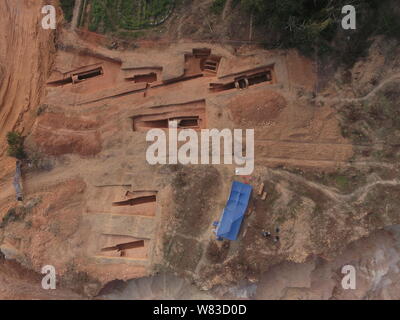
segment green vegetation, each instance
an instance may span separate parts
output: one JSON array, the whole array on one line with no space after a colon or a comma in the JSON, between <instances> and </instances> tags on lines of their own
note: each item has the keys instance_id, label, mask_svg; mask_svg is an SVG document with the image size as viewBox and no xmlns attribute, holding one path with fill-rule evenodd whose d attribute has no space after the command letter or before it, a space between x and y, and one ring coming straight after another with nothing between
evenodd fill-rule
<instances>
[{"instance_id":1,"label":"green vegetation","mask_svg":"<svg viewBox=\"0 0 400 320\"><path fill-rule=\"evenodd\" d=\"M400 203L400 199L398 195L400 191L400 186L393 186L383 185L381 186L375 186L367 195L365 201L361 204L359 204L359 210L363 212L367 211L366 222L369 225L379 226L392 225L398 224L400 220L400 216L398 210Z\"/></svg>"},{"instance_id":2,"label":"green vegetation","mask_svg":"<svg viewBox=\"0 0 400 320\"><path fill-rule=\"evenodd\" d=\"M335 183L339 190L344 190L348 189L349 183L349 178L347 176L343 175L337 175L335 178Z\"/></svg>"},{"instance_id":3,"label":"green vegetation","mask_svg":"<svg viewBox=\"0 0 400 320\"><path fill-rule=\"evenodd\" d=\"M64 15L66 21L71 22L73 15L73 11L75 4L75 0L60 0L60 4L63 11Z\"/></svg>"},{"instance_id":4,"label":"green vegetation","mask_svg":"<svg viewBox=\"0 0 400 320\"><path fill-rule=\"evenodd\" d=\"M143 31L118 31L117 34L118 38L130 40L135 40L140 38L144 36L145 34L145 32Z\"/></svg>"},{"instance_id":5,"label":"green vegetation","mask_svg":"<svg viewBox=\"0 0 400 320\"><path fill-rule=\"evenodd\" d=\"M20 159L18 160L26 159L26 153L24 149L23 142L24 144L24 139L19 133L15 132L10 132L7 134L8 150L8 155L15 158Z\"/></svg>"},{"instance_id":6,"label":"green vegetation","mask_svg":"<svg viewBox=\"0 0 400 320\"><path fill-rule=\"evenodd\" d=\"M293 169L286 168L286 170L297 175L301 175L303 177L307 180L316 182L316 183L335 188L342 193L346 194L350 193L359 187L363 186L366 182L366 178L367 172L353 167L351 167L338 169L330 172L312 170L308 170L292 168Z\"/></svg>"},{"instance_id":7,"label":"green vegetation","mask_svg":"<svg viewBox=\"0 0 400 320\"><path fill-rule=\"evenodd\" d=\"M214 264L221 263L225 260L229 252L230 245L230 241L224 240L220 245L215 241L210 241L206 249L206 256L209 261Z\"/></svg>"},{"instance_id":8,"label":"green vegetation","mask_svg":"<svg viewBox=\"0 0 400 320\"><path fill-rule=\"evenodd\" d=\"M79 294L92 295L100 289L101 285L98 280L94 278L89 274L87 272L79 271L76 269L77 264L74 259L67 262L67 269L65 273L61 276L59 280L60 282L60 286L68 287L73 291ZM94 292L90 291L93 290Z\"/></svg>"},{"instance_id":9,"label":"green vegetation","mask_svg":"<svg viewBox=\"0 0 400 320\"><path fill-rule=\"evenodd\" d=\"M163 22L165 18L169 15L174 6L175 0L121 0L117 1L113 0L93 0L89 17L89 30L102 33L113 32L120 30L135 30L157 25Z\"/></svg>"},{"instance_id":10,"label":"green vegetation","mask_svg":"<svg viewBox=\"0 0 400 320\"><path fill-rule=\"evenodd\" d=\"M394 2L390 0L284 0L271 0L267 1L253 0L241 0L242 6L255 16L256 23L267 31L265 41L268 48L297 48L305 54L317 53L321 55L326 54L340 58L345 63L351 66L357 58L365 53L369 46L369 37L379 33L392 37L400 37L400 17L392 7ZM341 10L344 5L354 5L357 12L357 30L342 30L341 25L342 16Z\"/></svg>"},{"instance_id":11,"label":"green vegetation","mask_svg":"<svg viewBox=\"0 0 400 320\"><path fill-rule=\"evenodd\" d=\"M210 8L210 10L213 14L220 15L223 11L227 0L214 0Z\"/></svg>"},{"instance_id":12,"label":"green vegetation","mask_svg":"<svg viewBox=\"0 0 400 320\"><path fill-rule=\"evenodd\" d=\"M38 108L36 112L36 115L39 116L45 112L47 110L48 106L49 105L43 104L41 104Z\"/></svg>"},{"instance_id":13,"label":"green vegetation","mask_svg":"<svg viewBox=\"0 0 400 320\"><path fill-rule=\"evenodd\" d=\"M400 91L397 84L393 84L387 86L372 99L368 101L347 104L340 110L341 118L341 127L343 136L350 139L356 144L362 144L359 148L359 153L366 157L372 157L378 160L398 161L400 158L400 102L399 104Z\"/></svg>"},{"instance_id":14,"label":"green vegetation","mask_svg":"<svg viewBox=\"0 0 400 320\"><path fill-rule=\"evenodd\" d=\"M32 150L28 153L30 164L29 170L45 171L49 171L53 169L53 165L50 159L46 159L43 154L36 150L32 151Z\"/></svg>"},{"instance_id":15,"label":"green vegetation","mask_svg":"<svg viewBox=\"0 0 400 320\"><path fill-rule=\"evenodd\" d=\"M2 219L0 223L0 228L5 228L8 224L12 222L19 221L23 220L28 212L28 210L24 207L21 207L17 208L10 208L6 213Z\"/></svg>"},{"instance_id":16,"label":"green vegetation","mask_svg":"<svg viewBox=\"0 0 400 320\"><path fill-rule=\"evenodd\" d=\"M384 6L380 11L378 16L377 31L379 34L383 34L388 36L391 37L399 39L400 37L400 18L398 14L388 6Z\"/></svg>"},{"instance_id":17,"label":"green vegetation","mask_svg":"<svg viewBox=\"0 0 400 320\"><path fill-rule=\"evenodd\" d=\"M17 215L16 213L16 209L14 208L10 208L5 215L2 220L0 224L0 228L4 228L10 221L12 221L16 220Z\"/></svg>"}]
</instances>

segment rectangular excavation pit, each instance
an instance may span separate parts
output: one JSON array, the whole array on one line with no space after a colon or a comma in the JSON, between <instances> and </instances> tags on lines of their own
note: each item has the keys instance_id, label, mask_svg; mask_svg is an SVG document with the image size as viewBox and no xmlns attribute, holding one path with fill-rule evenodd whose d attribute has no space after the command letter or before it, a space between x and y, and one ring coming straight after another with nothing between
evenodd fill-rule
<instances>
[{"instance_id":1,"label":"rectangular excavation pit","mask_svg":"<svg viewBox=\"0 0 400 320\"><path fill-rule=\"evenodd\" d=\"M102 67L99 67L85 72L77 73L72 75L74 81L74 77L76 77L77 81L81 81L92 78L100 76L103 74L103 70Z\"/></svg>"},{"instance_id":2,"label":"rectangular excavation pit","mask_svg":"<svg viewBox=\"0 0 400 320\"><path fill-rule=\"evenodd\" d=\"M137 259L147 259L148 253L149 240L144 239L140 239L128 236L120 235L102 234L100 238L99 245L98 255L108 257L122 258Z\"/></svg>"},{"instance_id":3,"label":"rectangular excavation pit","mask_svg":"<svg viewBox=\"0 0 400 320\"><path fill-rule=\"evenodd\" d=\"M136 83L152 83L157 81L157 74L153 72L151 73L144 74L140 74L130 77L126 78L127 81L132 81Z\"/></svg>"},{"instance_id":4,"label":"rectangular excavation pit","mask_svg":"<svg viewBox=\"0 0 400 320\"><path fill-rule=\"evenodd\" d=\"M102 66L94 68L85 71L77 72L73 72L67 73L63 79L58 80L47 83L50 86L56 87L58 86L62 86L68 84L75 84L93 78L103 75L104 72Z\"/></svg>"},{"instance_id":5,"label":"rectangular excavation pit","mask_svg":"<svg viewBox=\"0 0 400 320\"><path fill-rule=\"evenodd\" d=\"M211 55L206 59L202 60L201 64L201 68L205 76L216 76L219 66L221 58L221 57Z\"/></svg>"},{"instance_id":6,"label":"rectangular excavation pit","mask_svg":"<svg viewBox=\"0 0 400 320\"><path fill-rule=\"evenodd\" d=\"M177 121L177 129L192 129L199 130L205 128L204 123L204 119L197 115L186 115L179 116L176 114L172 115L166 114L157 114L155 115L141 116L133 118L133 131L146 131L152 129L168 129L173 121Z\"/></svg>"},{"instance_id":7,"label":"rectangular excavation pit","mask_svg":"<svg viewBox=\"0 0 400 320\"><path fill-rule=\"evenodd\" d=\"M134 116L132 117L133 127L133 131L147 131L154 128L161 129L169 129L171 121L176 121L178 129L193 129L198 130L206 128L206 120L205 101L203 100L198 102L176 105L157 107L157 112Z\"/></svg>"},{"instance_id":8,"label":"rectangular excavation pit","mask_svg":"<svg viewBox=\"0 0 400 320\"><path fill-rule=\"evenodd\" d=\"M154 67L152 68L148 67L150 68L136 68L132 69L130 68L122 70L124 71L124 77L126 81L137 83L146 83L148 84L156 82L161 78L162 70L162 68L158 68Z\"/></svg>"},{"instance_id":9,"label":"rectangular excavation pit","mask_svg":"<svg viewBox=\"0 0 400 320\"><path fill-rule=\"evenodd\" d=\"M157 199L156 192L150 192L152 193L147 192L143 194L134 196L131 195L131 192L127 192L125 196L130 198L128 199L119 201L115 201L112 203L113 209L113 213L123 214L130 215L138 215L151 217L155 216L156 212Z\"/></svg>"},{"instance_id":10,"label":"rectangular excavation pit","mask_svg":"<svg viewBox=\"0 0 400 320\"><path fill-rule=\"evenodd\" d=\"M209 48L194 48L192 51L193 56L195 56L197 58L207 57L211 55L212 50Z\"/></svg>"},{"instance_id":11,"label":"rectangular excavation pit","mask_svg":"<svg viewBox=\"0 0 400 320\"><path fill-rule=\"evenodd\" d=\"M262 72L254 74L248 77L249 85L250 86L258 84L264 82L268 82L272 83L273 78L272 77L272 71L264 71L266 72Z\"/></svg>"},{"instance_id":12,"label":"rectangular excavation pit","mask_svg":"<svg viewBox=\"0 0 400 320\"><path fill-rule=\"evenodd\" d=\"M214 55L211 53L211 49L205 48L192 49L192 53L188 53L184 54L184 72L182 76L177 78L172 79L163 82L166 84L175 83L177 82L190 80L205 76L216 76L219 66L221 60L221 56Z\"/></svg>"},{"instance_id":13,"label":"rectangular excavation pit","mask_svg":"<svg viewBox=\"0 0 400 320\"><path fill-rule=\"evenodd\" d=\"M242 74L236 75L233 79L218 83L210 83L209 90L213 92L219 92L234 89L234 88L239 89L245 89L251 86L263 83L271 84L275 83L275 78L273 68L264 68L260 70L256 70Z\"/></svg>"},{"instance_id":14,"label":"rectangular excavation pit","mask_svg":"<svg viewBox=\"0 0 400 320\"><path fill-rule=\"evenodd\" d=\"M48 86L55 87L63 86L67 84L72 84L72 77L70 76L68 77L63 79L50 82L47 83Z\"/></svg>"},{"instance_id":15,"label":"rectangular excavation pit","mask_svg":"<svg viewBox=\"0 0 400 320\"><path fill-rule=\"evenodd\" d=\"M169 120L172 121L176 121L177 123L177 128L183 129L187 128L198 129L200 128L200 120L199 116L196 116L192 117L183 117L173 118Z\"/></svg>"},{"instance_id":16,"label":"rectangular excavation pit","mask_svg":"<svg viewBox=\"0 0 400 320\"><path fill-rule=\"evenodd\" d=\"M144 196L130 199L118 202L114 202L113 205L114 206L132 206L149 203L156 202L156 196L154 195L150 195L152 196Z\"/></svg>"},{"instance_id":17,"label":"rectangular excavation pit","mask_svg":"<svg viewBox=\"0 0 400 320\"><path fill-rule=\"evenodd\" d=\"M217 72L218 62L210 60L208 60L204 62L203 66L203 70L205 70L216 73Z\"/></svg>"},{"instance_id":18,"label":"rectangular excavation pit","mask_svg":"<svg viewBox=\"0 0 400 320\"><path fill-rule=\"evenodd\" d=\"M193 54L185 54L185 76L201 75L205 76L210 75L215 76L218 70L219 65L221 58L220 56L212 55L210 49L193 49Z\"/></svg>"},{"instance_id":19,"label":"rectangular excavation pit","mask_svg":"<svg viewBox=\"0 0 400 320\"><path fill-rule=\"evenodd\" d=\"M201 64L202 58L194 57L196 56L189 54L185 54L185 59L184 78L189 77L197 76L201 76L203 75L201 67Z\"/></svg>"},{"instance_id":20,"label":"rectangular excavation pit","mask_svg":"<svg viewBox=\"0 0 400 320\"><path fill-rule=\"evenodd\" d=\"M211 49L207 48L195 48L192 52L195 58L200 60L200 68L203 74L204 75L215 76L217 73L219 65L221 60L221 56L213 55Z\"/></svg>"}]
</instances>

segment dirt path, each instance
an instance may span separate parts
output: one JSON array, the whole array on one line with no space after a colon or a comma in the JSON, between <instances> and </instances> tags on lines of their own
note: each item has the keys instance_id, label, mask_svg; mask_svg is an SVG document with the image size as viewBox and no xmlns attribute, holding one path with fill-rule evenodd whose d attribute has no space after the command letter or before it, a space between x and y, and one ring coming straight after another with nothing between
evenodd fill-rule
<instances>
[{"instance_id":1,"label":"dirt path","mask_svg":"<svg viewBox=\"0 0 400 320\"><path fill-rule=\"evenodd\" d=\"M400 180L396 179L390 180L381 180L369 183L355 190L349 194L342 194L335 188L326 186L319 183L313 182L308 180L303 177L286 171L278 170L272 170L271 168L270 172L275 175L282 177L290 181L309 186L320 191L331 200L338 203L345 203L349 205L352 203L363 201L370 191L370 190L379 185L394 186L400 186Z\"/></svg>"},{"instance_id":2,"label":"dirt path","mask_svg":"<svg viewBox=\"0 0 400 320\"><path fill-rule=\"evenodd\" d=\"M363 201L368 194L370 190L376 186L380 185L383 186L396 186L400 185L400 180L396 179L392 180L382 180L371 183L368 184L356 190L352 193L348 195L342 195L343 199L348 200L355 199L356 202L360 202Z\"/></svg>"},{"instance_id":3,"label":"dirt path","mask_svg":"<svg viewBox=\"0 0 400 320\"><path fill-rule=\"evenodd\" d=\"M286 179L286 180L298 183L309 186L309 187L320 190L325 196L334 201L337 202L341 201L341 195L333 188L328 187L318 183L310 181L306 179L301 176L285 171L279 170L271 170L271 172L275 175L277 175Z\"/></svg>"},{"instance_id":4,"label":"dirt path","mask_svg":"<svg viewBox=\"0 0 400 320\"><path fill-rule=\"evenodd\" d=\"M258 165L267 163L272 164L280 164L284 163L288 165L306 167L324 168L327 167L350 167L354 166L365 167L377 167L389 169L395 169L396 167L395 165L388 163L384 163L373 161L352 161L352 162L341 160L335 160L313 159L305 159L289 157L284 158L282 157L266 157L257 160L256 163Z\"/></svg>"},{"instance_id":5,"label":"dirt path","mask_svg":"<svg viewBox=\"0 0 400 320\"><path fill-rule=\"evenodd\" d=\"M385 86L390 83L399 81L400 79L400 73L397 73L383 81L372 90L366 95L362 97L356 98L333 98L317 97L316 100L318 103L319 101L326 102L354 102L365 101L371 98Z\"/></svg>"}]
</instances>

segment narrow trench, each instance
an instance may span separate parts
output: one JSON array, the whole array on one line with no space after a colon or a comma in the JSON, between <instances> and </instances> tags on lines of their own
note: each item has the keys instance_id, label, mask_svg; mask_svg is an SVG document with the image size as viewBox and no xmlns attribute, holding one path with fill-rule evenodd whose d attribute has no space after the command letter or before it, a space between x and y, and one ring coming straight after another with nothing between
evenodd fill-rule
<instances>
[{"instance_id":1,"label":"narrow trench","mask_svg":"<svg viewBox=\"0 0 400 320\"><path fill-rule=\"evenodd\" d=\"M266 71L268 72L263 72L252 75L248 80L249 80L249 86L254 85L259 83L272 81L272 75L271 71Z\"/></svg>"},{"instance_id":2,"label":"narrow trench","mask_svg":"<svg viewBox=\"0 0 400 320\"><path fill-rule=\"evenodd\" d=\"M50 86L56 87L61 86L68 84L74 84L88 79L97 77L102 75L103 73L103 67L99 67L88 71L77 73L75 73L66 78L59 80L54 81L47 83Z\"/></svg>"},{"instance_id":3,"label":"narrow trench","mask_svg":"<svg viewBox=\"0 0 400 320\"><path fill-rule=\"evenodd\" d=\"M210 90L213 92L220 92L229 90L234 89L235 89L235 82L231 82L226 84L221 84L211 83L210 86Z\"/></svg>"},{"instance_id":4,"label":"narrow trench","mask_svg":"<svg viewBox=\"0 0 400 320\"><path fill-rule=\"evenodd\" d=\"M156 196L154 195L150 195L152 196L147 196L135 198L123 201L117 202L115 202L111 205L116 206L131 206L148 203L156 202Z\"/></svg>"},{"instance_id":5,"label":"narrow trench","mask_svg":"<svg viewBox=\"0 0 400 320\"><path fill-rule=\"evenodd\" d=\"M251 86L262 83L267 82L272 84L273 82L272 70L260 72L253 74L240 76L235 78L232 82L224 83L210 83L210 91L215 92L220 92L230 90L235 88L238 89L245 89Z\"/></svg>"},{"instance_id":6,"label":"narrow trench","mask_svg":"<svg viewBox=\"0 0 400 320\"><path fill-rule=\"evenodd\" d=\"M154 117L154 114L149 116L141 116L133 118L133 131L140 131L140 129L169 129L171 121L177 121L177 129L199 129L201 126L203 120L198 116L200 115L171 117L167 117L163 119L151 120L146 120L147 117Z\"/></svg>"},{"instance_id":7,"label":"narrow trench","mask_svg":"<svg viewBox=\"0 0 400 320\"><path fill-rule=\"evenodd\" d=\"M125 243L118 244L114 246L102 248L101 251L102 252L118 252L122 258L123 257L126 256L126 250L141 248L143 248L145 245L144 240L136 240L138 241L134 241Z\"/></svg>"},{"instance_id":8,"label":"narrow trench","mask_svg":"<svg viewBox=\"0 0 400 320\"><path fill-rule=\"evenodd\" d=\"M72 84L72 77L68 77L64 79L51 82L48 83L49 86L58 87L58 86L62 86L68 84Z\"/></svg>"},{"instance_id":9,"label":"narrow trench","mask_svg":"<svg viewBox=\"0 0 400 320\"><path fill-rule=\"evenodd\" d=\"M163 120L158 120L144 121L140 122L140 126L146 128L155 128L166 129L169 127L169 123L168 119L161 119Z\"/></svg>"},{"instance_id":10,"label":"narrow trench","mask_svg":"<svg viewBox=\"0 0 400 320\"><path fill-rule=\"evenodd\" d=\"M175 119L171 119L171 121L178 121L178 128L199 128L199 120L200 120L198 116L194 116L196 117L184 117Z\"/></svg>"},{"instance_id":11,"label":"narrow trench","mask_svg":"<svg viewBox=\"0 0 400 320\"><path fill-rule=\"evenodd\" d=\"M132 81L136 83L152 83L157 81L157 74L154 72L153 72L146 74L142 74L136 75L132 77L126 78L127 81Z\"/></svg>"},{"instance_id":12,"label":"narrow trench","mask_svg":"<svg viewBox=\"0 0 400 320\"><path fill-rule=\"evenodd\" d=\"M205 75L201 74L193 74L195 75L184 76L166 81L161 85L159 86L164 86L177 83L180 82L186 81L203 77Z\"/></svg>"},{"instance_id":13,"label":"narrow trench","mask_svg":"<svg viewBox=\"0 0 400 320\"><path fill-rule=\"evenodd\" d=\"M84 80L92 78L97 77L103 74L103 70L102 67L101 67L85 72L78 73L73 75L72 77L77 76L77 79L81 81Z\"/></svg>"}]
</instances>

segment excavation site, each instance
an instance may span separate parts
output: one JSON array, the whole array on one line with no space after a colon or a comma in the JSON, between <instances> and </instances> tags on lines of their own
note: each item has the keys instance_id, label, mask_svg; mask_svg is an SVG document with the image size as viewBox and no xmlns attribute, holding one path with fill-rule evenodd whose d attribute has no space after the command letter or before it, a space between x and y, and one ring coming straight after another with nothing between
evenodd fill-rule
<instances>
[{"instance_id":1,"label":"excavation site","mask_svg":"<svg viewBox=\"0 0 400 320\"><path fill-rule=\"evenodd\" d=\"M390 0L323 1L175 0L0 0L0 42L0 300L191 300L195 301L300 300L399 300L400 292L400 3ZM353 8L358 18L352 21Z\"/></svg>"}]
</instances>

